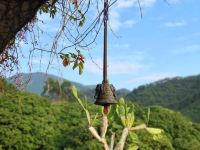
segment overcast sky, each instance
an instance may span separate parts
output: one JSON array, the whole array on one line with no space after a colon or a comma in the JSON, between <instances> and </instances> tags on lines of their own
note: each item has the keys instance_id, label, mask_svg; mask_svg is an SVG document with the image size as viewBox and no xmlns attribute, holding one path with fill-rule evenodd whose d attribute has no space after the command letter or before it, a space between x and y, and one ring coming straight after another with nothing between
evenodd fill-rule
<instances>
[{"instance_id":1,"label":"overcast sky","mask_svg":"<svg viewBox=\"0 0 200 150\"><path fill-rule=\"evenodd\" d=\"M119 0L110 10L109 25L117 36L115 36L109 29L108 46L108 62L108 69L109 81L117 88L125 88L132 89L140 85L145 84L168 77L181 76L195 75L200 73L200 0L168 0L169 5L161 0L141 0L143 19L140 18L140 14L136 0ZM100 67L97 67L92 61L87 52L84 53L86 60L85 67L83 75L78 75L78 71L74 71L69 68L59 67L53 66L49 69L48 73L64 77L64 78L84 84L88 85L101 83L102 79L102 72L101 68L102 64L103 43L101 36L99 37L96 47L93 47L90 53L93 59ZM46 22L43 26L48 32L56 32L56 25L58 22L50 20L47 16L38 16ZM32 62L33 63L32 72L39 71L46 71L45 66L41 67L39 66L40 59L36 55ZM21 72L29 72L26 62L21 60ZM29 45L23 45L22 47L26 60L28 56L26 50ZM45 64L46 59L43 59L43 64ZM44 40L48 42L47 39Z\"/></svg>"}]
</instances>

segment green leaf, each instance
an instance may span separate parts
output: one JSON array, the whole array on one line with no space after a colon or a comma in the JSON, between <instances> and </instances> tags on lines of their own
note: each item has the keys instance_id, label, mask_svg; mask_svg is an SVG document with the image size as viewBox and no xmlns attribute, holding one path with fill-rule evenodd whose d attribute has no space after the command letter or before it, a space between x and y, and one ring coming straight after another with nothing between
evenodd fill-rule
<instances>
[{"instance_id":1,"label":"green leaf","mask_svg":"<svg viewBox=\"0 0 200 150\"><path fill-rule=\"evenodd\" d=\"M82 54L81 53L80 50L77 50L78 55Z\"/></svg>"},{"instance_id":2,"label":"green leaf","mask_svg":"<svg viewBox=\"0 0 200 150\"><path fill-rule=\"evenodd\" d=\"M125 116L120 116L121 122L124 127L126 127L127 126L126 121L126 120Z\"/></svg>"},{"instance_id":3,"label":"green leaf","mask_svg":"<svg viewBox=\"0 0 200 150\"><path fill-rule=\"evenodd\" d=\"M96 122L98 114L97 112L94 118L91 123L92 126L95 122Z\"/></svg>"},{"instance_id":4,"label":"green leaf","mask_svg":"<svg viewBox=\"0 0 200 150\"><path fill-rule=\"evenodd\" d=\"M163 138L162 134L156 134L154 135L153 136L153 140L158 141L159 141Z\"/></svg>"},{"instance_id":5,"label":"green leaf","mask_svg":"<svg viewBox=\"0 0 200 150\"><path fill-rule=\"evenodd\" d=\"M83 63L79 63L79 74L80 76L83 72Z\"/></svg>"},{"instance_id":6,"label":"green leaf","mask_svg":"<svg viewBox=\"0 0 200 150\"><path fill-rule=\"evenodd\" d=\"M75 86L72 86L72 90L73 94L74 95L76 99L78 99L78 95L77 90Z\"/></svg>"},{"instance_id":7,"label":"green leaf","mask_svg":"<svg viewBox=\"0 0 200 150\"><path fill-rule=\"evenodd\" d=\"M84 110L86 114L89 125L91 125L91 118L89 112L85 107L80 99L79 99L77 90L75 86L72 86L72 90L73 94L81 106Z\"/></svg>"},{"instance_id":8,"label":"green leaf","mask_svg":"<svg viewBox=\"0 0 200 150\"><path fill-rule=\"evenodd\" d=\"M139 148L139 147L135 145L130 147L129 146L128 150L138 150Z\"/></svg>"},{"instance_id":9,"label":"green leaf","mask_svg":"<svg viewBox=\"0 0 200 150\"><path fill-rule=\"evenodd\" d=\"M91 124L91 120L89 112L87 109L84 109L86 113L87 119L90 126Z\"/></svg>"},{"instance_id":10,"label":"green leaf","mask_svg":"<svg viewBox=\"0 0 200 150\"><path fill-rule=\"evenodd\" d=\"M83 69L84 67L82 62L78 64L80 65L79 66Z\"/></svg>"},{"instance_id":11,"label":"green leaf","mask_svg":"<svg viewBox=\"0 0 200 150\"><path fill-rule=\"evenodd\" d=\"M118 124L115 122L112 123L112 128L118 129L122 129L122 126Z\"/></svg>"},{"instance_id":12,"label":"green leaf","mask_svg":"<svg viewBox=\"0 0 200 150\"><path fill-rule=\"evenodd\" d=\"M120 105L124 105L125 103L125 101L123 97L122 96L119 100L118 104Z\"/></svg>"},{"instance_id":13,"label":"green leaf","mask_svg":"<svg viewBox=\"0 0 200 150\"><path fill-rule=\"evenodd\" d=\"M137 134L133 132L129 132L129 136L134 143L137 142L138 142L138 135Z\"/></svg>"},{"instance_id":14,"label":"green leaf","mask_svg":"<svg viewBox=\"0 0 200 150\"><path fill-rule=\"evenodd\" d=\"M84 22L82 19L81 21L80 21L78 26L81 27L83 26Z\"/></svg>"},{"instance_id":15,"label":"green leaf","mask_svg":"<svg viewBox=\"0 0 200 150\"><path fill-rule=\"evenodd\" d=\"M69 19L75 21L77 21L77 18L72 15L71 15Z\"/></svg>"},{"instance_id":16,"label":"green leaf","mask_svg":"<svg viewBox=\"0 0 200 150\"><path fill-rule=\"evenodd\" d=\"M125 110L124 106L120 105L117 105L116 110L117 115L120 116L122 115L125 116Z\"/></svg>"},{"instance_id":17,"label":"green leaf","mask_svg":"<svg viewBox=\"0 0 200 150\"><path fill-rule=\"evenodd\" d=\"M78 66L77 60L75 63L74 61L73 70Z\"/></svg>"},{"instance_id":18,"label":"green leaf","mask_svg":"<svg viewBox=\"0 0 200 150\"><path fill-rule=\"evenodd\" d=\"M76 57L77 59L77 55L73 53L70 53L71 57L75 59Z\"/></svg>"},{"instance_id":19,"label":"green leaf","mask_svg":"<svg viewBox=\"0 0 200 150\"><path fill-rule=\"evenodd\" d=\"M134 123L134 113L132 112L130 113L128 113L127 116L126 121L127 119L127 125L130 129L133 125Z\"/></svg>"},{"instance_id":20,"label":"green leaf","mask_svg":"<svg viewBox=\"0 0 200 150\"><path fill-rule=\"evenodd\" d=\"M164 131L162 129L156 128L146 128L147 131L151 134L160 134Z\"/></svg>"}]
</instances>

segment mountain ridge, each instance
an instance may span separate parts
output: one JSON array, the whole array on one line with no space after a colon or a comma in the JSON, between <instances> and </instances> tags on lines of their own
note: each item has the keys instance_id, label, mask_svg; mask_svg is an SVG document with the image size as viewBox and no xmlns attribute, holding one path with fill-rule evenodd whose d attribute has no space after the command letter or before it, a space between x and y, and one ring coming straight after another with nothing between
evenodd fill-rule
<instances>
[{"instance_id":1,"label":"mountain ridge","mask_svg":"<svg viewBox=\"0 0 200 150\"><path fill-rule=\"evenodd\" d=\"M200 75L192 75L194 76L182 77L176 77L174 78L161 80L150 84L140 86L129 93L129 94L125 97L131 101L135 102L140 105L145 106L158 105L172 109L176 111L179 111L196 122L200 122L200 118L198 115L200 112Z\"/></svg>"},{"instance_id":2,"label":"mountain ridge","mask_svg":"<svg viewBox=\"0 0 200 150\"><path fill-rule=\"evenodd\" d=\"M94 98L96 85L84 85L80 83L72 81L69 80L62 77L61 77L54 75L41 72L36 72L32 73L21 73L17 75L15 75L7 79L10 81L10 82L15 84L16 81L13 80L18 76L18 77L21 82L24 81L29 81L25 86L27 87L23 90L34 93L38 95L42 95L41 94L43 90L44 84L45 86L45 80L46 82L48 78L52 78L53 80L57 80L61 81L61 82L65 80L70 82L72 84L70 85L75 85L78 90L79 91L85 95L87 96L87 97L90 101L94 101ZM128 89L124 88L122 89L120 89L116 90L116 95L119 97L123 97L129 93L130 92Z\"/></svg>"}]
</instances>

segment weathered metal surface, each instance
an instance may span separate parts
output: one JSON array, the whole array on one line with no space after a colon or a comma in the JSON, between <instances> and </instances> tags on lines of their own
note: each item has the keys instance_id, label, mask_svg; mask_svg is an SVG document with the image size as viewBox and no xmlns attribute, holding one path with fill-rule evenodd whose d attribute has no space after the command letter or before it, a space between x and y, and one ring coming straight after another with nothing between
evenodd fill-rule
<instances>
[{"instance_id":1,"label":"weathered metal surface","mask_svg":"<svg viewBox=\"0 0 200 150\"><path fill-rule=\"evenodd\" d=\"M101 84L99 84L96 86L95 93L96 91L95 96L96 99L95 104L99 105L106 106L113 104L116 104L117 103L116 98L115 91L115 87L111 84L107 83L109 82L105 83L104 82Z\"/></svg>"}]
</instances>

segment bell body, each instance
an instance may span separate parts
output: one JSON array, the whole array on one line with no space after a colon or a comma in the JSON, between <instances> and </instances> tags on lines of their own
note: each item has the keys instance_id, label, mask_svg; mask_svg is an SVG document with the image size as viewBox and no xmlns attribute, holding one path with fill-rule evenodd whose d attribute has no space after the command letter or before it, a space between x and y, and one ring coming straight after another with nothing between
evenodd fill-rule
<instances>
[{"instance_id":1,"label":"bell body","mask_svg":"<svg viewBox=\"0 0 200 150\"><path fill-rule=\"evenodd\" d=\"M96 99L95 104L97 105L108 106L112 104L116 104L117 102L116 100L115 89L113 85L108 83L101 83L103 84L98 84L96 87L95 92L95 96L94 96Z\"/></svg>"}]
</instances>

